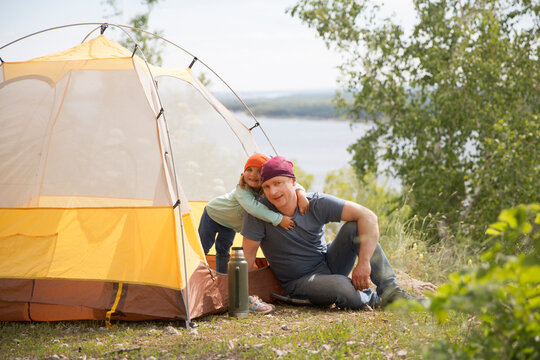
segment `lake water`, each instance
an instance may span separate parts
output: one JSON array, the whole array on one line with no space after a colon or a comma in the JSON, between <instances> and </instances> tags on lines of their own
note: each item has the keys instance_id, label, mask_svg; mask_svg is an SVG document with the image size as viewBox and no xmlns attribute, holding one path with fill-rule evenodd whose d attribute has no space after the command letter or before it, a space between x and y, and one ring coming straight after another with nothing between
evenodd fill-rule
<instances>
[{"instance_id":1,"label":"lake water","mask_svg":"<svg viewBox=\"0 0 540 360\"><path fill-rule=\"evenodd\" d=\"M270 139L278 154L294 161L301 169L315 177L314 183L310 191L322 191L325 177L328 172L348 166L353 157L346 149L365 133L372 125L363 123L355 123L351 126L349 121L282 118L257 118L260 124ZM274 153L261 131L254 130L253 133L262 153L272 154ZM250 124L254 121L243 113L234 113L244 123Z\"/></svg>"}]
</instances>

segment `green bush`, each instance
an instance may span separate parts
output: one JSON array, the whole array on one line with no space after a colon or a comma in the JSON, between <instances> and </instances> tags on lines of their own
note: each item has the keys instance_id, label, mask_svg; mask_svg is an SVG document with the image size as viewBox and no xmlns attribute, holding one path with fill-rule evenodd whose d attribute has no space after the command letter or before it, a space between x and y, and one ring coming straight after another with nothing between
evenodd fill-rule
<instances>
[{"instance_id":1,"label":"green bush","mask_svg":"<svg viewBox=\"0 0 540 360\"><path fill-rule=\"evenodd\" d=\"M432 348L426 358L434 359L540 359L540 231L540 204L518 206L501 212L497 221L486 231L488 238L485 244L487 249L481 256L481 264L476 267L470 267L451 275L448 283L440 287L429 308L440 321L446 321L452 312L456 311L469 314L470 333L463 337L468 341L459 344L442 341Z\"/></svg>"},{"instance_id":2,"label":"green bush","mask_svg":"<svg viewBox=\"0 0 540 360\"><path fill-rule=\"evenodd\" d=\"M293 170L296 176L296 178L297 182L305 188L306 192L309 192L314 181L314 177L313 175L308 173L297 165L294 165L294 169ZM294 159L292 159L293 164L295 164L298 162Z\"/></svg>"}]
</instances>

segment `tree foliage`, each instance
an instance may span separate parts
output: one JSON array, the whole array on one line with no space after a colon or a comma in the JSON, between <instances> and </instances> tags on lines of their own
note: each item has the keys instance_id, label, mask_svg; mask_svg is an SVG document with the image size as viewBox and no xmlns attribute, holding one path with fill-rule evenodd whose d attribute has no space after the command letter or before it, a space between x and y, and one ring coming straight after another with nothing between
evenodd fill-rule
<instances>
[{"instance_id":1,"label":"tree foliage","mask_svg":"<svg viewBox=\"0 0 540 360\"><path fill-rule=\"evenodd\" d=\"M415 0L416 22L410 34L390 19L380 20L378 8L371 0L300 0L289 12L317 31L328 45L341 51L346 59L341 66L341 90L337 96L337 103L352 121L371 120L377 125L348 149L353 153L353 164L359 175L377 171L381 160L391 164L390 171L401 180L405 190L414 188L411 197L414 213L419 215L440 214L439 234L448 234L444 227L481 235L489 223L503 208L538 201L540 193L540 167L539 163L540 135L540 7L539 1L521 0L508 1L498 0ZM352 104L346 96L353 95Z\"/></svg>"},{"instance_id":2,"label":"tree foliage","mask_svg":"<svg viewBox=\"0 0 540 360\"><path fill-rule=\"evenodd\" d=\"M120 42L121 45L129 49L134 49L136 44L140 48L148 62L158 66L162 65L162 45L161 40L144 32L138 31L128 31L130 35L124 36ZM149 18L154 6L160 1L158 0L141 0L141 3L146 7L146 11L135 15L129 20L127 25L135 28L153 33L162 37L163 32L160 30L149 31ZM116 0L105 0L105 4L109 6L113 11L110 17L122 16L123 10L118 7Z\"/></svg>"}]
</instances>

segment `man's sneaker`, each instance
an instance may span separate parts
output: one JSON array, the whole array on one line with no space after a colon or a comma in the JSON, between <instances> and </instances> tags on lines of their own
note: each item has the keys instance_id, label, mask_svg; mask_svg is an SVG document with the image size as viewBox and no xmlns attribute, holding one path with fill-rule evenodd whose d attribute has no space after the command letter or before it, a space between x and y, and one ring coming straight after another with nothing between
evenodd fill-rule
<instances>
[{"instance_id":1,"label":"man's sneaker","mask_svg":"<svg viewBox=\"0 0 540 360\"><path fill-rule=\"evenodd\" d=\"M255 296L249 296L249 313L267 314L273 311L274 311L275 307L274 305L266 303L267 302L262 301L259 297L254 295Z\"/></svg>"},{"instance_id":2,"label":"man's sneaker","mask_svg":"<svg viewBox=\"0 0 540 360\"><path fill-rule=\"evenodd\" d=\"M383 309L392 303L398 300L403 299L409 301L413 300L418 302L422 305L427 306L429 303L429 298L423 297L416 297L410 294L398 287L384 291L380 299L381 299L380 306Z\"/></svg>"}]
</instances>

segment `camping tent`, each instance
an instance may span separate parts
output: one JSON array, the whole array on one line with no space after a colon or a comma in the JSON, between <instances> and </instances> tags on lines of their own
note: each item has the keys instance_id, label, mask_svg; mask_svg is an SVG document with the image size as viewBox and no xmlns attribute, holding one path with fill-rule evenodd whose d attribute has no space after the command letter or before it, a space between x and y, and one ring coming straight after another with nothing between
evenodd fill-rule
<instances>
[{"instance_id":1,"label":"camping tent","mask_svg":"<svg viewBox=\"0 0 540 360\"><path fill-rule=\"evenodd\" d=\"M3 62L0 68L0 245L0 321L98 319L187 319L226 310L228 305L226 277L209 269L197 233L198 219L207 200L233 188L246 158L258 149L249 129L234 117L192 74L190 69L166 69L153 66L102 34L68 50L22 62ZM271 272L266 270L250 273L251 292L266 298L279 287Z\"/></svg>"}]
</instances>

